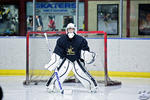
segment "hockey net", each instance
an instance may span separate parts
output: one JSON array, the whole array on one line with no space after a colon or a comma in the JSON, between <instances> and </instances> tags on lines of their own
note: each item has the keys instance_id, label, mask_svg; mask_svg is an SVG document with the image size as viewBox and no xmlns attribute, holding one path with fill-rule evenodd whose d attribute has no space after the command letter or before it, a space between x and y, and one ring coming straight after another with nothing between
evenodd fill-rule
<instances>
[{"instance_id":1,"label":"hockey net","mask_svg":"<svg viewBox=\"0 0 150 100\"><path fill-rule=\"evenodd\" d=\"M47 82L47 81L51 76L53 72L51 72L44 68L45 64L46 64L49 62L51 54L50 53L49 48L51 49L51 53L54 50L57 39L63 34L65 34L65 32L59 32L53 31L55 32L28 32L26 38L26 79L24 82L25 85L32 84L37 84L40 82ZM109 76L108 74L107 61L107 33L103 31L78 31L77 34L82 36L85 37L88 42L89 48L90 46L90 51L95 52L96 54L96 58L94 62L94 63L88 65L87 63L86 66L86 67L91 74L97 81L98 82L102 83L106 86L115 85L119 85L122 83L118 81L112 81ZM69 82L69 80L76 80L74 76L73 72L70 72L67 79L66 78L65 82ZM46 33L48 37L49 47L46 40L46 39L44 35L44 33Z\"/></svg>"}]
</instances>

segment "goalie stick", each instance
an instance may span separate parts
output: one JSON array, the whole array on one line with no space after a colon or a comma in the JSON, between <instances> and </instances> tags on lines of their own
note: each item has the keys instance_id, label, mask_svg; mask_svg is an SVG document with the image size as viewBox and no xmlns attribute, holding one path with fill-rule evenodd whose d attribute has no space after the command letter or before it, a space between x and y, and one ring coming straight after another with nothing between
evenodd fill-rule
<instances>
[{"instance_id":1,"label":"goalie stick","mask_svg":"<svg viewBox=\"0 0 150 100\"><path fill-rule=\"evenodd\" d=\"M58 69L56 67L54 74L55 72L56 77L60 90L61 94L65 93L64 92L64 89L63 91L62 86L59 80ZM44 33L45 38L47 43L48 49L51 55L51 51L48 38L47 37L47 33ZM50 79L49 79L46 85L48 84L49 86Z\"/></svg>"}]
</instances>

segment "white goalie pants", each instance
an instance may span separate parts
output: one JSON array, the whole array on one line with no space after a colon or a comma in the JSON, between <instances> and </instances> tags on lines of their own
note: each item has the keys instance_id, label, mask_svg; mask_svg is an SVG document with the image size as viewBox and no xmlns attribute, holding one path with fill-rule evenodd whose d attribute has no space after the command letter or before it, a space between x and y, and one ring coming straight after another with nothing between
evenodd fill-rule
<instances>
[{"instance_id":1,"label":"white goalie pants","mask_svg":"<svg viewBox=\"0 0 150 100\"><path fill-rule=\"evenodd\" d=\"M74 62L69 61L68 59L64 59L58 68L58 72L59 78L60 83L62 84L67 77L70 71L72 70L74 73L76 78L81 82L84 87L90 90L92 90L92 89L97 87L97 82L95 80L89 73L86 69L83 62L82 62L78 60L77 60ZM59 90L59 85L57 80L56 77L55 72L48 81L46 85L48 87L52 89Z\"/></svg>"}]
</instances>

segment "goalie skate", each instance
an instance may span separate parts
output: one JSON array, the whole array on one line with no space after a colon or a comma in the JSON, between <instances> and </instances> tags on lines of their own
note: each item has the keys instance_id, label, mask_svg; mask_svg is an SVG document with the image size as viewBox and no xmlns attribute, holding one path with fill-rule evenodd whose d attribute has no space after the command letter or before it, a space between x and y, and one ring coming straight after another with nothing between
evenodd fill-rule
<instances>
[{"instance_id":1,"label":"goalie skate","mask_svg":"<svg viewBox=\"0 0 150 100\"><path fill-rule=\"evenodd\" d=\"M46 86L47 92L50 93L57 93L61 91L57 89L56 89L54 85L48 85L50 86Z\"/></svg>"},{"instance_id":2,"label":"goalie skate","mask_svg":"<svg viewBox=\"0 0 150 100\"><path fill-rule=\"evenodd\" d=\"M92 93L96 93L98 90L98 86L95 87L90 89L91 94Z\"/></svg>"},{"instance_id":3,"label":"goalie skate","mask_svg":"<svg viewBox=\"0 0 150 100\"><path fill-rule=\"evenodd\" d=\"M51 86L46 86L47 92L51 93L54 92L55 92L54 89L54 85L49 85Z\"/></svg>"}]
</instances>

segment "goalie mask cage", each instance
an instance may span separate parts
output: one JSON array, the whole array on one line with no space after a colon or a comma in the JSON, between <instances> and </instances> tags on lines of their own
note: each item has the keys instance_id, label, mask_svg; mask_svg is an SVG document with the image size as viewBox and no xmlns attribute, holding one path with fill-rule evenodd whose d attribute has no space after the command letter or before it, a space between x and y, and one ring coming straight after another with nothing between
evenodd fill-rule
<instances>
[{"instance_id":1,"label":"goalie mask cage","mask_svg":"<svg viewBox=\"0 0 150 100\"><path fill-rule=\"evenodd\" d=\"M49 62L51 54L50 53L50 52L52 53L55 46L56 42L60 35L65 34L65 32L59 32L53 31L55 32L28 32L26 36L26 80L22 83L25 85L33 84L37 84L40 82L47 82L47 81L51 76L53 72L51 72L44 68L45 64L46 64ZM86 67L92 75L96 79L98 83L102 83L106 86L115 85L119 85L122 83L118 81L113 81L109 78L107 64L107 33L103 31L78 31L77 34L82 36L85 37L89 37L87 38L86 38L91 51L96 53L96 58L94 63L88 65L87 63L86 66ZM44 33L46 33L48 37L49 46L48 46L45 36L44 38ZM72 77L73 73L71 73L70 72L69 77ZM52 50L50 51L49 51L49 47Z\"/></svg>"}]
</instances>

